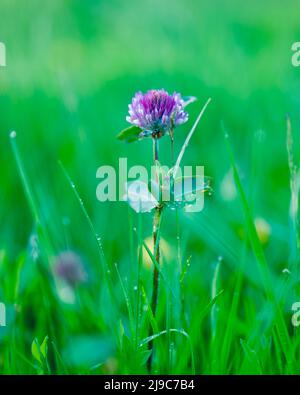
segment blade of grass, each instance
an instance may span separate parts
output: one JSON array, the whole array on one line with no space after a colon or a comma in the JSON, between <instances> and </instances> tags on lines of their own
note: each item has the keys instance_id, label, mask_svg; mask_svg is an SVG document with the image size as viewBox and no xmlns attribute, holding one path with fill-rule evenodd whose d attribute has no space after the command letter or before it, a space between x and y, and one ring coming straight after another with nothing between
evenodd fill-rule
<instances>
[{"instance_id":1,"label":"blade of grass","mask_svg":"<svg viewBox=\"0 0 300 395\"><path fill-rule=\"evenodd\" d=\"M220 371L225 374L228 374L227 366L230 348L232 343L232 339L234 335L236 319L237 319L238 306L241 296L241 291L243 279L244 270L244 266L246 262L246 255L247 243L245 243L245 247L242 255L240 268L239 268L236 282L233 293L232 302L225 331L224 337L222 343L222 347L220 361Z\"/></svg>"},{"instance_id":2,"label":"blade of grass","mask_svg":"<svg viewBox=\"0 0 300 395\"><path fill-rule=\"evenodd\" d=\"M133 339L135 338L135 334L134 317L133 311L128 294L125 288L123 281L121 277L116 263L115 266L115 267L118 277L121 287L125 301L127 307L129 318L130 328L132 340Z\"/></svg>"},{"instance_id":3,"label":"blade of grass","mask_svg":"<svg viewBox=\"0 0 300 395\"><path fill-rule=\"evenodd\" d=\"M41 223L35 199L25 172L23 162L21 158L16 140L17 136L17 133L13 130L10 134L10 141L17 167L25 193L29 206L33 216L35 222L37 226Z\"/></svg>"},{"instance_id":4,"label":"blade of grass","mask_svg":"<svg viewBox=\"0 0 300 395\"><path fill-rule=\"evenodd\" d=\"M192 374L195 374L195 359L192 344L190 337L187 332L182 329L171 328L168 332L180 334L186 338L189 344L190 348L190 352L192 364ZM140 342L140 347L142 347L152 341L163 335L167 335L168 331L166 330L164 330L160 332L148 337L144 339Z\"/></svg>"},{"instance_id":5,"label":"blade of grass","mask_svg":"<svg viewBox=\"0 0 300 395\"><path fill-rule=\"evenodd\" d=\"M195 131L197 126L201 119L206 109L211 101L211 98L209 98L203 107L199 114L186 139L182 147L178 157L174 166L172 174L173 174L173 177L175 180L180 164L186 149L189 143L191 138Z\"/></svg>"},{"instance_id":6,"label":"blade of grass","mask_svg":"<svg viewBox=\"0 0 300 395\"><path fill-rule=\"evenodd\" d=\"M253 252L259 266L261 273L261 277L267 299L271 302L275 309L276 315L276 325L281 343L282 351L284 354L289 367L293 372L293 366L295 362L292 351L291 344L288 332L281 309L276 300L271 279L270 273L263 249L260 243L254 223L253 217L238 173L232 149L229 140L229 136L223 126L226 146L233 171L234 180L237 188L242 205L249 237Z\"/></svg>"},{"instance_id":7,"label":"blade of grass","mask_svg":"<svg viewBox=\"0 0 300 395\"><path fill-rule=\"evenodd\" d=\"M155 257L145 242L143 241L142 243L144 248L145 248L152 262L156 267L159 272L159 273L161 277L172 294L175 299L176 299L176 295L174 293L170 284L164 274L156 260Z\"/></svg>"},{"instance_id":8,"label":"blade of grass","mask_svg":"<svg viewBox=\"0 0 300 395\"><path fill-rule=\"evenodd\" d=\"M211 296L212 300L215 298L218 293L219 283L219 275L220 271L221 259L219 259L216 265L213 276L211 290ZM211 319L211 327L212 343L214 340L216 335L217 325L217 315L216 304L214 304L211 309L210 317Z\"/></svg>"},{"instance_id":9,"label":"blade of grass","mask_svg":"<svg viewBox=\"0 0 300 395\"><path fill-rule=\"evenodd\" d=\"M112 311L116 313L117 300L113 291L113 285L111 277L111 271L106 260L103 250L101 240L87 211L84 204L83 200L79 194L75 184L72 180L61 161L58 161L59 166L61 167L62 171L72 190L78 202L84 216L90 228L92 234L96 242L98 249L99 258L102 268L103 276L106 281L107 286L111 301L111 307ZM114 318L114 314L110 314L111 320L111 324L114 329L114 324L115 320Z\"/></svg>"}]
</instances>

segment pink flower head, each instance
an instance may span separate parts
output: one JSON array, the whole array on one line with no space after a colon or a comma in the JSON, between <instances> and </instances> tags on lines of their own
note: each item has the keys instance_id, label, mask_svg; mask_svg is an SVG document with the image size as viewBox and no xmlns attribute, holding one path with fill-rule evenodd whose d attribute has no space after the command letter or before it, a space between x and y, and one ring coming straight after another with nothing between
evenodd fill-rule
<instances>
[{"instance_id":1,"label":"pink flower head","mask_svg":"<svg viewBox=\"0 0 300 395\"><path fill-rule=\"evenodd\" d=\"M159 90L150 90L144 94L141 92L137 92L133 98L131 104L129 104L129 116L126 117L126 120L133 125L137 126L143 130L140 137L145 137L150 136L158 138L169 132L174 128L181 124L185 123L188 119L188 115L184 110L185 103L180 94L175 92L171 95L163 89Z\"/></svg>"}]
</instances>

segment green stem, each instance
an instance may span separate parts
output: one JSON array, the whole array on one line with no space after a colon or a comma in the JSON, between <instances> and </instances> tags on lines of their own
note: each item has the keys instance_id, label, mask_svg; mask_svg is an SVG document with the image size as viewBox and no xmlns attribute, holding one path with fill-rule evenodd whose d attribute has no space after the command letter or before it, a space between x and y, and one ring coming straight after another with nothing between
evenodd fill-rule
<instances>
[{"instance_id":1,"label":"green stem","mask_svg":"<svg viewBox=\"0 0 300 395\"><path fill-rule=\"evenodd\" d=\"M160 248L158 234L160 223L162 208L159 204L155 209L153 220L153 241L154 255L157 263L160 264ZM158 294L159 274L158 269L154 264L153 273L153 284L152 295L151 308L154 318L156 315ZM159 160L159 147L158 138L153 137L153 156L154 162ZM149 341L149 348L152 352L148 360L148 368L149 372L151 372L153 356L153 341ZM152 325L150 325L149 332L149 336L153 336L153 330Z\"/></svg>"},{"instance_id":2,"label":"green stem","mask_svg":"<svg viewBox=\"0 0 300 395\"><path fill-rule=\"evenodd\" d=\"M158 206L155 210L155 212L153 222L153 240L155 256L156 261L160 264L160 249L158 237L158 231L160 223L160 220L162 208ZM153 314L155 315L156 311L157 303L158 287L159 273L157 268L155 265L154 269L153 278L153 288L152 301L151 306ZM155 252L155 248L156 246L156 250Z\"/></svg>"},{"instance_id":3,"label":"green stem","mask_svg":"<svg viewBox=\"0 0 300 395\"><path fill-rule=\"evenodd\" d=\"M171 161L173 167L175 164L174 147L174 132L173 127L170 131L170 135L171 149Z\"/></svg>"},{"instance_id":4,"label":"green stem","mask_svg":"<svg viewBox=\"0 0 300 395\"><path fill-rule=\"evenodd\" d=\"M159 243L158 234L160 223L162 208L160 205L155 210L153 221L153 236L154 254L156 262L160 265L160 247ZM157 266L154 265L153 272L153 287L152 294L151 309L154 317L156 317L157 304L158 298L159 272ZM149 349L152 350L152 354L148 360L148 364L149 372L151 371L153 356L153 340L149 344ZM153 329L150 324L149 333L150 338L153 334Z\"/></svg>"},{"instance_id":5,"label":"green stem","mask_svg":"<svg viewBox=\"0 0 300 395\"><path fill-rule=\"evenodd\" d=\"M41 222L39 216L37 207L36 202L34 197L26 175L21 157L19 153L18 147L16 141L17 135L15 131L10 132L10 140L14 156L17 166L18 171L22 182L24 191L34 219L36 225L39 226Z\"/></svg>"}]
</instances>

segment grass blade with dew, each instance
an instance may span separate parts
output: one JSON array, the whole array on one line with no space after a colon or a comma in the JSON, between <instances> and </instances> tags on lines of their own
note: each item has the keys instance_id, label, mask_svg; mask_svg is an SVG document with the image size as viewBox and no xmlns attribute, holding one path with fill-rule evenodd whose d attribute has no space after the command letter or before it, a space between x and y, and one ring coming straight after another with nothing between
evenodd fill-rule
<instances>
[{"instance_id":1,"label":"grass blade with dew","mask_svg":"<svg viewBox=\"0 0 300 395\"><path fill-rule=\"evenodd\" d=\"M145 241L142 240L142 244L150 258L152 262L156 267L159 273L159 274L171 292L175 299L176 297L171 286L168 281L155 257L158 247L160 238L162 219L163 221L164 212L162 212L159 225L157 232L157 237L156 242L154 248L154 252L152 253L150 249L145 242ZM134 228L135 232L137 231Z\"/></svg>"},{"instance_id":2,"label":"grass blade with dew","mask_svg":"<svg viewBox=\"0 0 300 395\"><path fill-rule=\"evenodd\" d=\"M199 332L201 329L202 322L204 319L209 313L211 309L216 302L221 296L224 292L222 288L215 297L208 302L200 312L199 313L197 309L197 313L193 320L191 320L189 331L192 341L193 342L197 342L199 337ZM181 359L185 358L183 355Z\"/></svg>"},{"instance_id":3,"label":"grass blade with dew","mask_svg":"<svg viewBox=\"0 0 300 395\"><path fill-rule=\"evenodd\" d=\"M252 349L244 339L240 339L240 343L245 357L243 365L246 365L245 372L249 372L257 374L263 374L261 364L257 355L256 351ZM244 367L240 368L243 369L243 368Z\"/></svg>"},{"instance_id":4,"label":"grass blade with dew","mask_svg":"<svg viewBox=\"0 0 300 395\"><path fill-rule=\"evenodd\" d=\"M23 163L21 158L16 140L17 136L17 133L13 130L10 134L10 140L14 156L17 166L18 171L21 179L26 196L29 205L36 224L38 224L37 225L41 223L39 216L37 207L33 193L30 186L25 172Z\"/></svg>"},{"instance_id":5,"label":"grass blade with dew","mask_svg":"<svg viewBox=\"0 0 300 395\"><path fill-rule=\"evenodd\" d=\"M14 130L10 134L10 140L13 152L17 167L23 187L34 221L39 242L43 247L39 254L41 259L37 260L37 266L41 275L41 279L43 279L44 275L47 275L48 267L44 267L43 263L48 265L49 261L49 257L53 255L53 249L48 232L41 219L36 201L36 199L32 190L25 171L22 159L20 155L16 139L17 139L17 134ZM48 306L47 304L44 306Z\"/></svg>"},{"instance_id":6,"label":"grass blade with dew","mask_svg":"<svg viewBox=\"0 0 300 395\"><path fill-rule=\"evenodd\" d=\"M218 293L219 285L219 280L220 268L222 259L220 258L219 258L215 267L215 269L213 275L211 289L211 296L212 300L215 298ZM217 313L216 304L214 304L211 309L211 323L212 343L214 340L216 335L217 325Z\"/></svg>"},{"instance_id":7,"label":"grass blade with dew","mask_svg":"<svg viewBox=\"0 0 300 395\"><path fill-rule=\"evenodd\" d=\"M107 273L108 269L108 265L106 261L101 242L101 240L98 234L95 229L94 225L86 209L82 199L78 192L74 182L72 180L64 166L60 160L59 159L58 163L62 170L71 188L72 189L86 220L94 237L97 244L101 263L102 263L104 273Z\"/></svg>"},{"instance_id":8,"label":"grass blade with dew","mask_svg":"<svg viewBox=\"0 0 300 395\"><path fill-rule=\"evenodd\" d=\"M270 273L266 259L255 227L252 213L248 204L246 195L243 188L237 169L232 148L229 140L229 136L223 125L222 126L224 131L225 141L230 161L232 167L235 184L238 191L244 214L252 250L259 266L261 274L261 278L264 288L266 296L270 303L274 306L276 314L276 320L275 324L280 338L282 350L284 354L290 370L292 373L295 361L288 332L284 318L273 291L273 287Z\"/></svg>"},{"instance_id":9,"label":"grass blade with dew","mask_svg":"<svg viewBox=\"0 0 300 395\"><path fill-rule=\"evenodd\" d=\"M167 363L167 374L171 374L172 372L172 353L173 355L172 348L171 334L172 318L172 298L171 294L167 288L166 291L166 320L167 340L167 356L168 354Z\"/></svg>"},{"instance_id":10,"label":"grass blade with dew","mask_svg":"<svg viewBox=\"0 0 300 395\"><path fill-rule=\"evenodd\" d=\"M63 371L63 374L69 374L68 371L68 370L62 358L62 357L59 352L56 343L53 341L51 342L53 350L55 355L56 365L61 367L62 368L58 371Z\"/></svg>"},{"instance_id":11,"label":"grass blade with dew","mask_svg":"<svg viewBox=\"0 0 300 395\"><path fill-rule=\"evenodd\" d=\"M213 371L219 371L218 367L220 359L220 350L218 346L218 339L220 339L218 327L219 320L219 307L216 301L211 308L210 313L210 318L211 336L210 343L211 363ZM219 291L220 285L220 271L222 259L223 258L219 257L215 265L211 285L211 299L213 300L217 295Z\"/></svg>"},{"instance_id":12,"label":"grass blade with dew","mask_svg":"<svg viewBox=\"0 0 300 395\"><path fill-rule=\"evenodd\" d=\"M130 329L132 339L136 338L135 337L135 335L134 316L133 311L128 294L125 287L122 279L118 269L117 264L115 264L115 267L118 277L122 290L125 301L127 308L129 317Z\"/></svg>"},{"instance_id":13,"label":"grass blade with dew","mask_svg":"<svg viewBox=\"0 0 300 395\"><path fill-rule=\"evenodd\" d=\"M190 347L190 351L192 364L192 371L194 375L195 373L195 361L193 349L192 344L190 337L188 333L182 329L171 328L170 330L169 328L169 332L179 334L185 337L186 338L188 342ZM140 342L140 347L142 347L152 341L163 335L167 335L168 334L168 330L164 330L160 332L148 337L144 339Z\"/></svg>"},{"instance_id":14,"label":"grass blade with dew","mask_svg":"<svg viewBox=\"0 0 300 395\"><path fill-rule=\"evenodd\" d=\"M211 98L209 98L202 109L197 118L188 135L182 147L172 172L173 177L175 180L180 164L186 149L189 143L191 138L195 131L197 126L201 119L206 109L211 101Z\"/></svg>"},{"instance_id":15,"label":"grass blade with dew","mask_svg":"<svg viewBox=\"0 0 300 395\"><path fill-rule=\"evenodd\" d=\"M83 201L79 194L75 185L62 163L61 161L57 161L62 170L78 202L84 216L90 228L92 234L95 239L98 248L98 252L100 260L102 267L103 275L106 281L112 303L112 306L117 306L117 303L115 295L113 291L113 286L111 276L111 272L105 257L102 246L101 239L96 231L93 223L86 209ZM114 321L113 315L112 316L111 322L113 325ZM115 307L111 309L117 309Z\"/></svg>"},{"instance_id":16,"label":"grass blade with dew","mask_svg":"<svg viewBox=\"0 0 300 395\"><path fill-rule=\"evenodd\" d=\"M158 333L159 331L158 324L154 315L151 307L151 303L149 303L146 292L143 286L141 284L141 293L143 301L143 303L146 308L147 313L152 330L152 333ZM162 347L163 349L163 346L161 342L159 345L160 350ZM161 340L162 339L158 338L158 342L161 341ZM151 348L151 352L153 352L153 348ZM140 344L139 342L139 346L140 348Z\"/></svg>"},{"instance_id":17,"label":"grass blade with dew","mask_svg":"<svg viewBox=\"0 0 300 395\"><path fill-rule=\"evenodd\" d=\"M42 224L42 223L35 197L27 177L24 167L22 159L20 155L17 143L17 134L14 130L10 134L10 141L13 153L16 163L17 167L23 187L29 206L31 212L33 217L36 228L37 236L38 234L39 239L43 242L44 248L47 252L47 255L50 255L52 253L52 249L49 237L47 233L46 229Z\"/></svg>"}]
</instances>

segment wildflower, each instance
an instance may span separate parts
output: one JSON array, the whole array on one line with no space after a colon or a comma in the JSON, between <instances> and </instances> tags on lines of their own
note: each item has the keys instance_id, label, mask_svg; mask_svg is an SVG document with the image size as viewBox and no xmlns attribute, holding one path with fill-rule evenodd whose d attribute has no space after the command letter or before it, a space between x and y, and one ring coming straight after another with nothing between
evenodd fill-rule
<instances>
[{"instance_id":1,"label":"wildflower","mask_svg":"<svg viewBox=\"0 0 300 395\"><path fill-rule=\"evenodd\" d=\"M180 94L176 93L170 95L163 89L160 90L150 90L144 94L141 92L137 92L129 106L129 116L126 117L126 120L133 125L139 127L142 131L138 137L146 137L151 136L155 138L159 138L168 133L174 128L181 124L185 123L188 119L188 114L184 111L185 103Z\"/></svg>"},{"instance_id":2,"label":"wildflower","mask_svg":"<svg viewBox=\"0 0 300 395\"><path fill-rule=\"evenodd\" d=\"M71 251L64 251L58 255L55 259L54 268L54 272L58 279L62 280L71 287L73 287L78 284L85 282L87 277L81 258L75 253Z\"/></svg>"}]
</instances>

